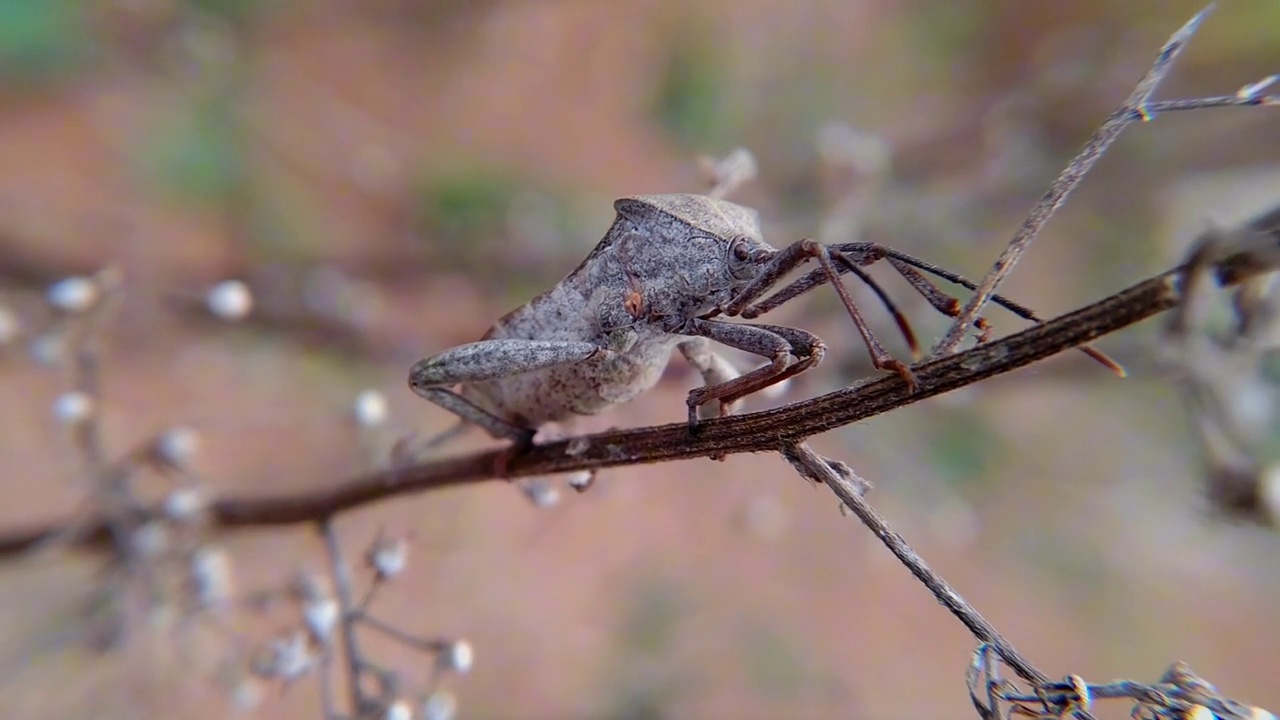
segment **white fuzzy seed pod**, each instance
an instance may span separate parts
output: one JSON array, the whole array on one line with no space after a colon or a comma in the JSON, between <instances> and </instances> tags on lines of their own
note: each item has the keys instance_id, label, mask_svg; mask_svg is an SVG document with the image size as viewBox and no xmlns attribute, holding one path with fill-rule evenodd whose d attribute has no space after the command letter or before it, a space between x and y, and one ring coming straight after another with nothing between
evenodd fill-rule
<instances>
[{"instance_id":1,"label":"white fuzzy seed pod","mask_svg":"<svg viewBox=\"0 0 1280 720\"><path fill-rule=\"evenodd\" d=\"M185 469L189 464L199 448L200 442L199 434L194 429L183 427L177 427L166 431L157 438L155 445L156 456L159 461L176 469Z\"/></svg>"},{"instance_id":2,"label":"white fuzzy seed pod","mask_svg":"<svg viewBox=\"0 0 1280 720\"><path fill-rule=\"evenodd\" d=\"M130 543L133 550L138 556L145 560L153 559L160 556L168 549L169 541L169 534L168 529L162 521L152 520L141 525L134 530L130 538Z\"/></svg>"},{"instance_id":3,"label":"white fuzzy seed pod","mask_svg":"<svg viewBox=\"0 0 1280 720\"><path fill-rule=\"evenodd\" d=\"M1267 513L1272 523L1280 527L1280 464L1275 464L1265 470L1259 479L1259 495L1263 511Z\"/></svg>"},{"instance_id":4,"label":"white fuzzy seed pod","mask_svg":"<svg viewBox=\"0 0 1280 720\"><path fill-rule=\"evenodd\" d=\"M240 280L226 280L215 285L206 296L206 305L209 311L215 316L225 320L239 320L245 318L253 309L253 296L247 285Z\"/></svg>"},{"instance_id":5,"label":"white fuzzy seed pod","mask_svg":"<svg viewBox=\"0 0 1280 720\"><path fill-rule=\"evenodd\" d=\"M385 423L389 415L387 399L384 394L376 390L368 389L358 394L353 406L353 413L358 424L363 427L376 427Z\"/></svg>"},{"instance_id":6,"label":"white fuzzy seed pod","mask_svg":"<svg viewBox=\"0 0 1280 720\"><path fill-rule=\"evenodd\" d=\"M64 426L71 426L80 424L91 418L95 410L94 399L84 392L72 391L63 394L56 398L53 405L53 413L56 420Z\"/></svg>"},{"instance_id":7,"label":"white fuzzy seed pod","mask_svg":"<svg viewBox=\"0 0 1280 720\"><path fill-rule=\"evenodd\" d=\"M22 331L22 324L20 319L16 313L10 308L4 305L0 305L0 345L8 344L18 338Z\"/></svg>"},{"instance_id":8,"label":"white fuzzy seed pod","mask_svg":"<svg viewBox=\"0 0 1280 720\"><path fill-rule=\"evenodd\" d=\"M542 478L531 478L520 486L522 491L526 496L536 507L545 509L556 505L560 499L560 490Z\"/></svg>"},{"instance_id":9,"label":"white fuzzy seed pod","mask_svg":"<svg viewBox=\"0 0 1280 720\"><path fill-rule=\"evenodd\" d=\"M56 332L45 332L32 338L28 347L28 351L32 359L39 364L48 367L54 367L60 365L66 357L66 339L62 333Z\"/></svg>"},{"instance_id":10,"label":"white fuzzy seed pod","mask_svg":"<svg viewBox=\"0 0 1280 720\"><path fill-rule=\"evenodd\" d=\"M384 720L413 720L413 714L412 709L408 702L403 700L397 700L388 706L383 716Z\"/></svg>"},{"instance_id":11,"label":"white fuzzy seed pod","mask_svg":"<svg viewBox=\"0 0 1280 720\"><path fill-rule=\"evenodd\" d=\"M566 483L577 492L584 492L590 488L594 483L596 476L596 471L589 469L571 472L566 479Z\"/></svg>"},{"instance_id":12,"label":"white fuzzy seed pod","mask_svg":"<svg viewBox=\"0 0 1280 720\"><path fill-rule=\"evenodd\" d=\"M314 639L321 643L328 643L340 618L340 607L334 598L318 597L307 601L303 608L303 616L307 627Z\"/></svg>"},{"instance_id":13,"label":"white fuzzy seed pod","mask_svg":"<svg viewBox=\"0 0 1280 720\"><path fill-rule=\"evenodd\" d=\"M310 651L306 635L303 631L299 630L286 637L280 637L272 639L262 655L254 662L253 672L261 677L281 679L287 681L294 680L306 674L315 667L316 658Z\"/></svg>"},{"instance_id":14,"label":"white fuzzy seed pod","mask_svg":"<svg viewBox=\"0 0 1280 720\"><path fill-rule=\"evenodd\" d=\"M193 486L186 486L175 489L166 496L162 506L165 517L177 523L188 522L199 517L207 505L207 499L204 493L200 488Z\"/></svg>"},{"instance_id":15,"label":"white fuzzy seed pod","mask_svg":"<svg viewBox=\"0 0 1280 720\"><path fill-rule=\"evenodd\" d=\"M68 313L82 313L94 307L101 297L101 290L92 278L76 276L59 280L49 287L46 293L46 301L57 310Z\"/></svg>"},{"instance_id":16,"label":"white fuzzy seed pod","mask_svg":"<svg viewBox=\"0 0 1280 720\"><path fill-rule=\"evenodd\" d=\"M402 538L394 539L380 539L369 552L369 560L380 580L388 580L400 574L406 568L408 547L406 541Z\"/></svg>"},{"instance_id":17,"label":"white fuzzy seed pod","mask_svg":"<svg viewBox=\"0 0 1280 720\"><path fill-rule=\"evenodd\" d=\"M189 572L194 592L202 606L213 606L229 600L232 593L232 572L230 558L226 551L216 546L204 546L195 551L190 559Z\"/></svg>"},{"instance_id":18,"label":"white fuzzy seed pod","mask_svg":"<svg viewBox=\"0 0 1280 720\"><path fill-rule=\"evenodd\" d=\"M450 691L439 689L427 696L423 702L421 716L423 720L454 720L457 715L458 703L456 698Z\"/></svg>"},{"instance_id":19,"label":"white fuzzy seed pod","mask_svg":"<svg viewBox=\"0 0 1280 720\"><path fill-rule=\"evenodd\" d=\"M468 673L472 667L474 658L473 649L469 642L460 639L450 642L440 654L439 659L442 667L447 670L462 675Z\"/></svg>"}]
</instances>

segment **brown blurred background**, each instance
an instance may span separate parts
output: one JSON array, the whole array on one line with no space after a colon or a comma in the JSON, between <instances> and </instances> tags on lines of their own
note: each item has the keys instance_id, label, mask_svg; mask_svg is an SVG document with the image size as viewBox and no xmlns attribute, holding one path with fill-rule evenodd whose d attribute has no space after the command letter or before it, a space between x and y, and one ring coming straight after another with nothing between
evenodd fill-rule
<instances>
[{"instance_id":1,"label":"brown blurred background","mask_svg":"<svg viewBox=\"0 0 1280 720\"><path fill-rule=\"evenodd\" d=\"M751 147L762 171L735 199L759 207L777 246L806 235L846 241L861 232L970 276L980 276L1055 173L1129 92L1168 35L1200 7L1195 2L1001 2L562 0L3 0L0 14L0 293L16 318L35 327L47 284L115 262L125 271L128 296L106 346L104 429L116 453L176 424L200 428L199 474L218 494L331 485L366 462L348 408L363 388L388 395L396 432L443 430L452 420L406 391L405 372L415 359L478 336L494 318L557 280L601 237L618 195L701 190L695 156ZM495 483L397 501L344 516L340 528L354 555L381 529L412 533L410 569L378 599L377 613L418 634L466 637L477 650L475 671L450 682L464 718L971 718L963 674L975 641L824 490L811 488L772 455L609 470L591 491L538 510L513 488ZM1101 342L1134 371L1124 382L1074 354L818 438L815 445L873 482L879 508L1009 638L1051 675L1154 680L1171 661L1182 659L1233 697L1280 708L1280 537L1210 519L1200 494L1201 463L1179 395L1150 361L1154 322ZM1021 263L1005 291L1047 315L1079 306L1168 267L1210 221L1234 221L1280 198L1280 116L1264 108L1164 115L1129 130ZM90 584L91 559L75 557L0 565L0 705L10 717L223 717L234 708L208 669L159 635L104 658L58 640ZM79 458L49 409L66 382L15 338L0 357L0 524L10 528L69 515L84 485ZM1166 98L1227 94L1280 68L1280 7L1269 0L1223 0L1158 95ZM753 400L754 409L843 386L867 372L863 348L825 290L777 313L828 340L828 363L778 398ZM278 586L298 569L324 569L314 534L305 529L228 536L238 589ZM677 359L661 387L596 424L633 426L678 420L693 377ZM190 301L224 278L242 278L255 290L255 317L240 323L215 322ZM280 692L272 685L250 718L320 718L311 679ZM906 286L883 275L928 344L945 326ZM410 671L419 657L375 640L372 652ZM999 332L1024 326L1016 317L991 311ZM873 306L869 311L896 353L904 350Z\"/></svg>"}]
</instances>

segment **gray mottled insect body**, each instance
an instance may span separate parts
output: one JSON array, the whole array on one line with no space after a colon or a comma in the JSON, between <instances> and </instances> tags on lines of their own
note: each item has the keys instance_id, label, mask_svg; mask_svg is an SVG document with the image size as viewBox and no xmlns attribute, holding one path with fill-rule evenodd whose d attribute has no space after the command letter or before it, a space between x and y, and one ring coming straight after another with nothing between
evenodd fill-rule
<instances>
[{"instance_id":1,"label":"gray mottled insect body","mask_svg":"<svg viewBox=\"0 0 1280 720\"><path fill-rule=\"evenodd\" d=\"M553 288L499 319L480 341L457 347L416 364L409 382L416 392L498 436L516 439L543 424L596 413L633 398L654 386L677 347L701 372L708 384L724 383L738 376L729 363L713 353L706 337L684 333L692 319L729 301L777 251L763 242L756 211L725 201L699 195L661 195L624 198L614 203L618 216L602 240L578 267ZM461 384L456 394L445 386Z\"/></svg>"}]
</instances>

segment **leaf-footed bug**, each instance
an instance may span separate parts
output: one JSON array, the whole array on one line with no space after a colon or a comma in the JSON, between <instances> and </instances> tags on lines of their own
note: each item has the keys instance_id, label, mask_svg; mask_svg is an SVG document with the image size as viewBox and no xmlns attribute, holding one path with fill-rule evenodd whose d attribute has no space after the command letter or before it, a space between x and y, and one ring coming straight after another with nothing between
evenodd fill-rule
<instances>
[{"instance_id":1,"label":"leaf-footed bug","mask_svg":"<svg viewBox=\"0 0 1280 720\"><path fill-rule=\"evenodd\" d=\"M810 369L822 361L826 345L816 336L799 328L715 319L719 315L754 318L830 280L868 349L875 368L894 372L912 387L917 382L909 366L891 356L874 336L838 276L849 271L869 286L893 316L915 357L919 348L904 316L862 267L884 259L938 310L954 317L961 304L937 288L920 270L972 289L975 285L961 276L871 242L827 245L806 238L778 250L763 241L757 212L741 205L705 195L673 194L623 198L615 201L616 219L602 240L562 282L499 319L479 341L458 346L415 363L408 380L413 392L460 417L459 431L470 423L514 444L504 459L529 447L541 425L593 414L630 400L655 385L675 348L701 373L705 385L688 393L688 427L695 432L702 406L717 400L717 415L731 414L744 397ZM742 375L712 348L712 341L761 356L769 363ZM750 305L811 257L821 265L757 305ZM1032 311L998 296L992 299L1025 319L1040 321ZM1117 372L1120 366L1087 345L1083 350ZM990 326L980 320L977 326L987 336Z\"/></svg>"}]
</instances>

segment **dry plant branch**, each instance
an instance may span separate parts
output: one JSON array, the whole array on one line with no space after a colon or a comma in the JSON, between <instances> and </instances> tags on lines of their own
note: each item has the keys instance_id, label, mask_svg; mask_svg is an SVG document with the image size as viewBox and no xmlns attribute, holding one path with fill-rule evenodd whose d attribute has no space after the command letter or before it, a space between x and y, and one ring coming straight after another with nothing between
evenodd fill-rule
<instances>
[{"instance_id":1,"label":"dry plant branch","mask_svg":"<svg viewBox=\"0 0 1280 720\"><path fill-rule=\"evenodd\" d=\"M949 354L957 348L983 308L1056 211L1064 204L1070 194L1125 129L1136 120L1150 121L1157 112L1235 105L1267 104L1273 100L1261 97L1259 92L1270 83L1265 82L1247 86L1230 98L1213 98L1208 102L1193 100L1162 104L1151 103L1151 97L1201 24L1215 6L1210 4L1185 23L1164 45L1153 65L1141 79L1119 109L1108 118L1054 181L1048 190L1032 209L1012 239L964 306L950 328L933 349L934 357Z\"/></svg>"},{"instance_id":2,"label":"dry plant branch","mask_svg":"<svg viewBox=\"0 0 1280 720\"><path fill-rule=\"evenodd\" d=\"M707 420L692 437L685 422L580 436L536 446L508 463L508 479L751 452L775 452L810 437L1018 369L1137 323L1179 304L1182 294L1180 278L1185 264L1084 307L1023 331L916 367L919 388L913 393L897 375L877 378L810 399L795 402L772 410ZM277 496L225 497L213 500L207 510L211 526L223 528L275 526L318 521L344 511L409 494L498 479L494 469L502 450L496 450L381 470L324 488ZM1280 230L1280 207L1231 234L1235 241L1218 243L1210 263L1220 283L1231 286L1276 268ZM23 553L53 534L68 531L61 522L0 533L0 556ZM108 543L106 519L92 518L75 533L77 546L101 546Z\"/></svg>"},{"instance_id":3,"label":"dry plant branch","mask_svg":"<svg viewBox=\"0 0 1280 720\"><path fill-rule=\"evenodd\" d=\"M944 580L929 567L900 534L894 531L867 500L852 473L842 472L845 468L816 454L805 443L783 446L781 453L803 476L828 486L842 502L930 591L933 595L967 627L974 636L984 643L988 643L1021 677L1032 683L1041 684L1048 682L1049 677L1037 669L1010 645L991 624Z\"/></svg>"}]
</instances>

